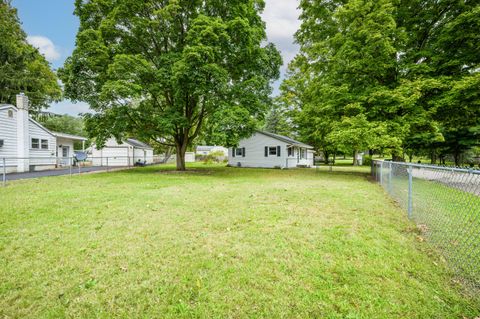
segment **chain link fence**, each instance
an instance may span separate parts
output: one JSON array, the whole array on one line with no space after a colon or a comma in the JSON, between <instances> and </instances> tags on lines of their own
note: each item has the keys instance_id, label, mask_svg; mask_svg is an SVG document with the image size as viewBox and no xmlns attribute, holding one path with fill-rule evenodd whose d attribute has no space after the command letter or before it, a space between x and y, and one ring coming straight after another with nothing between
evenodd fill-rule
<instances>
[{"instance_id":1,"label":"chain link fence","mask_svg":"<svg viewBox=\"0 0 480 319\"><path fill-rule=\"evenodd\" d=\"M0 174L1 182L0 186L6 186L8 181L23 179L53 176L70 175L86 173L106 171L126 169L139 166L143 166L157 164L162 164L168 161L171 157L166 158L161 156L139 157L115 156L93 157L89 156L82 160L78 160L74 157L55 157L50 156L46 157L30 157L26 158L16 157L0 157Z\"/></svg>"},{"instance_id":2,"label":"chain link fence","mask_svg":"<svg viewBox=\"0 0 480 319\"><path fill-rule=\"evenodd\" d=\"M480 171L476 170L384 161L374 161L372 168L372 175L390 195L408 213L408 217L416 223L423 237L438 250L467 285L480 289Z\"/></svg>"}]
</instances>

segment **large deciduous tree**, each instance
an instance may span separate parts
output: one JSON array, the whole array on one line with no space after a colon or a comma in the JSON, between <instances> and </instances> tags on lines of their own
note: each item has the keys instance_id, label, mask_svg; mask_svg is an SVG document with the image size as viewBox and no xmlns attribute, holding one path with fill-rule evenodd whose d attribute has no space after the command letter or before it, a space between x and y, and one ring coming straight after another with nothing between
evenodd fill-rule
<instances>
[{"instance_id":1,"label":"large deciduous tree","mask_svg":"<svg viewBox=\"0 0 480 319\"><path fill-rule=\"evenodd\" d=\"M265 43L266 38L265 25L259 16L264 7L264 0L205 1L201 0L77 0L75 13L81 19L76 48L61 71L61 77L65 85L66 94L70 99L88 102L97 113L86 117L86 128L100 146L110 135L120 139L126 135L133 135L138 138L177 148L177 169L185 170L184 154L187 148L199 135L209 132L229 145L235 145L240 138L250 134L262 118L268 106L272 80L278 78L281 58L274 45Z\"/></svg>"},{"instance_id":2,"label":"large deciduous tree","mask_svg":"<svg viewBox=\"0 0 480 319\"><path fill-rule=\"evenodd\" d=\"M367 146L371 150L388 150L396 158L428 150L433 153L445 150L452 154L458 165L461 153L478 144L478 97L474 88L478 81L477 76L480 70L478 48L480 41L480 8L477 1L427 0L301 0L302 26L295 36L301 47L300 53L290 66L290 75L282 86L282 95L297 107L297 113L294 117L304 138L316 141L326 151L349 145L354 148ZM353 144L349 136L365 136ZM369 138L375 133L380 135L373 139Z\"/></svg>"},{"instance_id":3,"label":"large deciduous tree","mask_svg":"<svg viewBox=\"0 0 480 319\"><path fill-rule=\"evenodd\" d=\"M28 43L26 34L22 29L18 18L16 9L12 8L10 0L0 0L0 103L4 103L15 104L15 96L21 92L25 93L32 102L32 111L38 111L42 108L48 107L49 102L60 100L61 94L61 89L58 83L56 74L52 71L49 64L44 57L38 51L38 50Z\"/></svg>"}]
</instances>

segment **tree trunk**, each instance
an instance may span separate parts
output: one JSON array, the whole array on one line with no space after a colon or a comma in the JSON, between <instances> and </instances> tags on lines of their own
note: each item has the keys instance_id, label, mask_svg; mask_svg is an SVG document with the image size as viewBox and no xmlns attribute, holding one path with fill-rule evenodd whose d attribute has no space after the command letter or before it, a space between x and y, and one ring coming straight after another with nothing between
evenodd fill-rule
<instances>
[{"instance_id":1,"label":"tree trunk","mask_svg":"<svg viewBox=\"0 0 480 319\"><path fill-rule=\"evenodd\" d=\"M179 171L184 171L186 170L185 159L186 148L187 149L186 143L182 143L181 145L177 144L176 147L176 169Z\"/></svg>"},{"instance_id":2,"label":"tree trunk","mask_svg":"<svg viewBox=\"0 0 480 319\"><path fill-rule=\"evenodd\" d=\"M330 156L329 152L325 151L323 151L324 157L324 162L327 166L329 163L329 156L330 158L329 154Z\"/></svg>"},{"instance_id":3,"label":"tree trunk","mask_svg":"<svg viewBox=\"0 0 480 319\"><path fill-rule=\"evenodd\" d=\"M453 152L453 153L455 164L455 166L458 166L456 167L460 166L460 159L461 155L460 152L456 151Z\"/></svg>"},{"instance_id":4,"label":"tree trunk","mask_svg":"<svg viewBox=\"0 0 480 319\"><path fill-rule=\"evenodd\" d=\"M163 164L166 164L172 155L173 149L172 147L167 147L164 154Z\"/></svg>"},{"instance_id":5,"label":"tree trunk","mask_svg":"<svg viewBox=\"0 0 480 319\"><path fill-rule=\"evenodd\" d=\"M356 150L354 150L353 157L353 166L357 166L358 164L357 159L358 151Z\"/></svg>"},{"instance_id":6,"label":"tree trunk","mask_svg":"<svg viewBox=\"0 0 480 319\"><path fill-rule=\"evenodd\" d=\"M374 170L375 166L374 168L374 162L373 158L374 152L372 149L369 149L370 165L371 171L373 175Z\"/></svg>"},{"instance_id":7,"label":"tree trunk","mask_svg":"<svg viewBox=\"0 0 480 319\"><path fill-rule=\"evenodd\" d=\"M396 153L392 152L392 161L397 162L404 162L404 158Z\"/></svg>"},{"instance_id":8,"label":"tree trunk","mask_svg":"<svg viewBox=\"0 0 480 319\"><path fill-rule=\"evenodd\" d=\"M437 160L435 151L432 151L431 154L431 164L436 164L436 162Z\"/></svg>"}]
</instances>

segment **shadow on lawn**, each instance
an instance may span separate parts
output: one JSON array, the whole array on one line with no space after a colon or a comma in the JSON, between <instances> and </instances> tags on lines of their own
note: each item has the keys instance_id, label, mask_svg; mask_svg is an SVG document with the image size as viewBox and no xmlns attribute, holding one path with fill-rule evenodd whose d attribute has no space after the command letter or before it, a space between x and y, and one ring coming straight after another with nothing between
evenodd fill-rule
<instances>
[{"instance_id":1,"label":"shadow on lawn","mask_svg":"<svg viewBox=\"0 0 480 319\"><path fill-rule=\"evenodd\" d=\"M186 171L177 171L175 165L157 165L123 171L121 173L132 175L147 175L156 174L166 176L205 176L219 178L239 178L278 177L282 178L289 175L293 178L300 176L310 177L331 176L337 176L341 177L346 175L350 176L365 177L369 175L369 171L359 171L358 168L344 166L340 169L333 168L332 172L329 169L321 168L275 169L261 168L244 168L230 167L222 165L196 163L186 168Z\"/></svg>"}]
</instances>

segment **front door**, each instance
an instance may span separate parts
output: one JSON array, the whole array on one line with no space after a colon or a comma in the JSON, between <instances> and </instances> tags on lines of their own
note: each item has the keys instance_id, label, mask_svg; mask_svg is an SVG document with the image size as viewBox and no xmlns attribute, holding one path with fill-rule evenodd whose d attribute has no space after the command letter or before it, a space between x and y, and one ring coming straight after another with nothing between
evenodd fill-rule
<instances>
[{"instance_id":1,"label":"front door","mask_svg":"<svg viewBox=\"0 0 480 319\"><path fill-rule=\"evenodd\" d=\"M57 160L60 162L58 162L60 166L65 166L70 164L69 156L69 146L61 146L61 157Z\"/></svg>"},{"instance_id":2,"label":"front door","mask_svg":"<svg viewBox=\"0 0 480 319\"><path fill-rule=\"evenodd\" d=\"M69 146L62 146L62 157L65 158L69 157Z\"/></svg>"}]
</instances>

